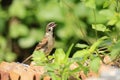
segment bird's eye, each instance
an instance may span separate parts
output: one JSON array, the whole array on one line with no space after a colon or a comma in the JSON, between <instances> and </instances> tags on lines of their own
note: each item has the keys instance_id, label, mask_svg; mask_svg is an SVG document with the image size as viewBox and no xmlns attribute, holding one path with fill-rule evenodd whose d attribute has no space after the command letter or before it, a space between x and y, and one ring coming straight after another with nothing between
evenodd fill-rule
<instances>
[{"instance_id":1,"label":"bird's eye","mask_svg":"<svg viewBox=\"0 0 120 80\"><path fill-rule=\"evenodd\" d=\"M51 29L48 29L48 31L51 31Z\"/></svg>"}]
</instances>

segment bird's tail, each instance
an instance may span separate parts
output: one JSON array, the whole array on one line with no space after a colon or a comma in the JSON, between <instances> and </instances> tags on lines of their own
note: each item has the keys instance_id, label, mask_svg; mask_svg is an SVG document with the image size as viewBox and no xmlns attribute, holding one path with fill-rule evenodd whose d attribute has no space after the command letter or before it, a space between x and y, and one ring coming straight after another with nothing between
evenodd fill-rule
<instances>
[{"instance_id":1,"label":"bird's tail","mask_svg":"<svg viewBox=\"0 0 120 80\"><path fill-rule=\"evenodd\" d=\"M31 57L32 59L32 55L31 55L28 57L23 61L21 62L24 63L30 59Z\"/></svg>"}]
</instances>

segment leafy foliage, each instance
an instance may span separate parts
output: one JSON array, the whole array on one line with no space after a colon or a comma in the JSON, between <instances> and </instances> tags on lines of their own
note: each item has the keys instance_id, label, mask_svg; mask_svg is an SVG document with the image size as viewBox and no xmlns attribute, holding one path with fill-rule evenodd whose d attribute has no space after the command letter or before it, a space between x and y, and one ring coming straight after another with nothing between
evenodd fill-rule
<instances>
[{"instance_id":1,"label":"leafy foliage","mask_svg":"<svg viewBox=\"0 0 120 80\"><path fill-rule=\"evenodd\" d=\"M34 49L35 44L39 42L43 37L45 32L45 27L47 23L51 21L55 21L58 25L56 28L55 32L56 40L55 48L56 48L55 52L53 55L49 55L47 59L43 52L34 52L33 57L33 61L38 65L45 65L49 75L51 76L53 80L62 80L60 79L66 80L70 75L74 75L78 80L78 76L75 74L80 70L84 71L86 73L91 69L96 72L97 72L100 64L101 59L102 61L101 55L106 56L104 55L109 55L113 61L117 59L120 57L120 49L119 51L120 43L120 1L118 0L99 0L101 1L93 0L20 0L22 1L16 0L11 0L7 4L7 0L1 0L0 3L0 23L1 21L0 28L0 62L4 60L9 62L14 61L21 58L26 56L26 53L32 53L32 49ZM72 70L70 70L69 66L73 64L75 61L80 66ZM52 60L54 57L54 62L50 63L48 59ZM84 63L85 65L87 60L88 62L88 66L84 66ZM75 47L72 43L76 44ZM68 50L69 45L70 47ZM20 61L22 60L17 60Z\"/></svg>"}]
</instances>

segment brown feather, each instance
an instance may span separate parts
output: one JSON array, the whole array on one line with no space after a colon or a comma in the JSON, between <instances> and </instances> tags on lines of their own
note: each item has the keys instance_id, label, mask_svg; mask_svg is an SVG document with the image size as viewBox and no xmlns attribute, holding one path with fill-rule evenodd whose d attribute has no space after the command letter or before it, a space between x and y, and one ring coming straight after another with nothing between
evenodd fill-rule
<instances>
[{"instance_id":1,"label":"brown feather","mask_svg":"<svg viewBox=\"0 0 120 80\"><path fill-rule=\"evenodd\" d=\"M45 36L42 41L38 43L38 44L35 49L35 50L39 50L45 47L48 43L48 40Z\"/></svg>"}]
</instances>

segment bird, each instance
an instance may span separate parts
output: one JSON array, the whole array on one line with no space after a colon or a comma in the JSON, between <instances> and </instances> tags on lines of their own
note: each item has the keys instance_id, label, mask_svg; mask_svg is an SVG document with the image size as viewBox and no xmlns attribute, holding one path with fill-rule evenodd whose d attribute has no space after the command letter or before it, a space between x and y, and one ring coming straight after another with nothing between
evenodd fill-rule
<instances>
[{"instance_id":1,"label":"bird","mask_svg":"<svg viewBox=\"0 0 120 80\"><path fill-rule=\"evenodd\" d=\"M52 50L54 46L55 41L54 34L54 30L57 24L55 22L51 22L47 24L46 29L45 36L43 38L38 44L34 50L35 51L43 51L44 52L46 56L48 56ZM31 58L32 58L32 55L31 55L25 59L22 63L25 63L27 61Z\"/></svg>"}]
</instances>

